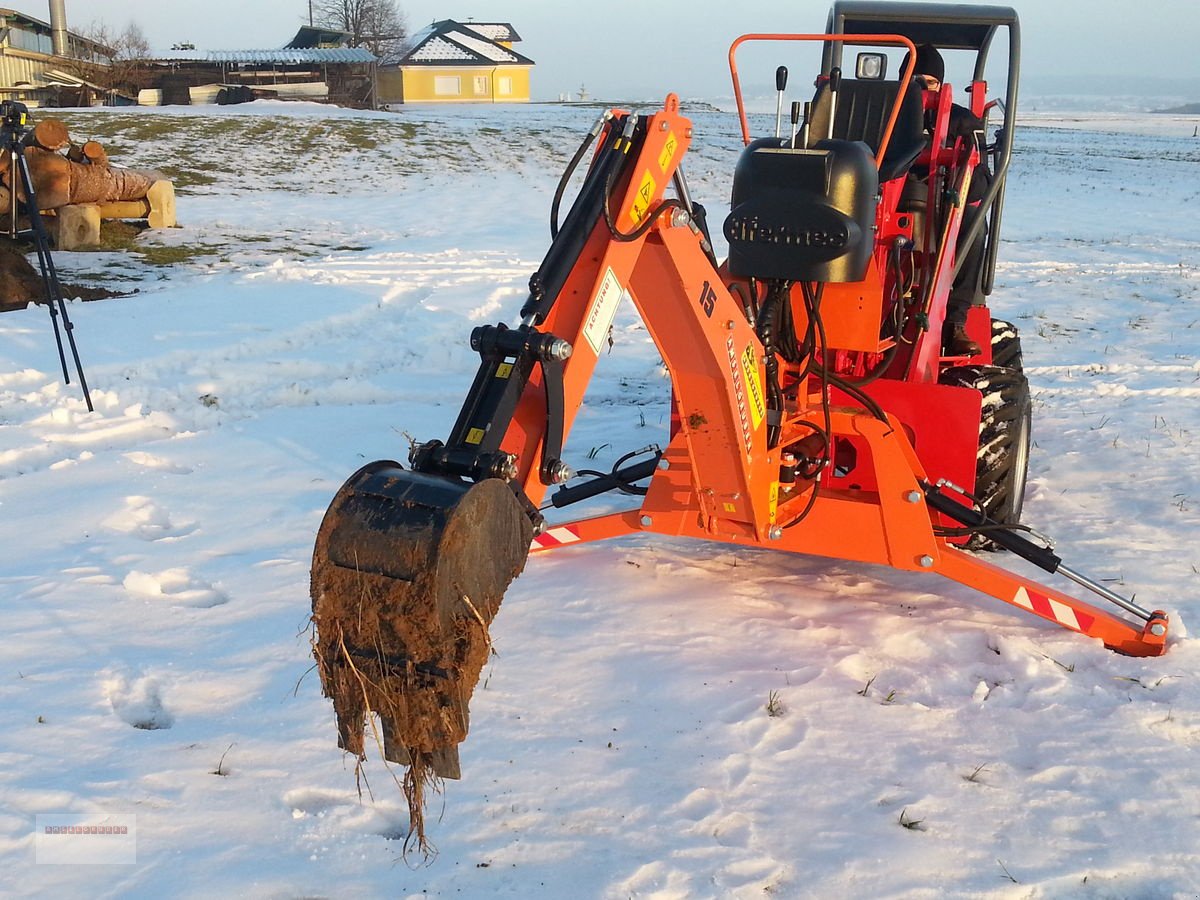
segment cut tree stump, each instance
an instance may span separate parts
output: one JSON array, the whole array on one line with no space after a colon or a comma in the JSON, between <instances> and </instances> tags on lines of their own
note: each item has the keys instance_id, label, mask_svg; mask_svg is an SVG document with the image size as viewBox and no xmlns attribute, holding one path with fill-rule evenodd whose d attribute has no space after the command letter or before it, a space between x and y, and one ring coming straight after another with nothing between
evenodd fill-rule
<instances>
[{"instance_id":1,"label":"cut tree stump","mask_svg":"<svg viewBox=\"0 0 1200 900\"><path fill-rule=\"evenodd\" d=\"M100 228L101 216L99 206L95 204L73 204L58 208L55 216L47 216L45 220L57 249L67 251L94 249L100 245Z\"/></svg>"}]
</instances>

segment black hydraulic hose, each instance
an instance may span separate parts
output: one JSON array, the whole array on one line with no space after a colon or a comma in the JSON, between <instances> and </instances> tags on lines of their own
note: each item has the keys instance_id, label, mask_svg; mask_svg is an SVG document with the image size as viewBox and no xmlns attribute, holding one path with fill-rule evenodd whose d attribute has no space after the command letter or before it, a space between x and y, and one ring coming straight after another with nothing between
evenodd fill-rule
<instances>
[{"instance_id":1,"label":"black hydraulic hose","mask_svg":"<svg viewBox=\"0 0 1200 900\"><path fill-rule=\"evenodd\" d=\"M559 230L558 215L562 199L569 181L584 156L605 123L612 116L607 114L599 119L583 140L568 164L556 188L550 211L550 228L552 240L557 237Z\"/></svg>"},{"instance_id":2,"label":"black hydraulic hose","mask_svg":"<svg viewBox=\"0 0 1200 900\"><path fill-rule=\"evenodd\" d=\"M1034 543L1019 533L1001 527L977 509L965 506L952 497L941 492L934 486L926 483L922 485L928 506L971 528L986 528L988 538L992 541L1051 574L1057 573L1062 561L1051 549Z\"/></svg>"},{"instance_id":3,"label":"black hydraulic hose","mask_svg":"<svg viewBox=\"0 0 1200 900\"><path fill-rule=\"evenodd\" d=\"M827 348L827 338L820 310L820 303L823 295L824 283L820 283L814 291L810 282L802 282L802 295L810 324L815 325L814 344L809 359L809 367L815 367L821 382L821 403L826 436L825 465L832 461L830 456L832 449L830 439L832 435L832 422L829 387L832 380L825 363L825 356ZM819 351L816 343L819 338ZM819 353L820 362L816 362Z\"/></svg>"},{"instance_id":4,"label":"black hydraulic hose","mask_svg":"<svg viewBox=\"0 0 1200 900\"><path fill-rule=\"evenodd\" d=\"M661 202L640 224L633 232L625 233L621 232L611 212L610 203L612 189L616 182L617 170L611 170L605 185L603 210L605 221L613 238L619 242L632 242L638 240L647 233L657 219L666 212L672 209L682 209L683 205L678 200L668 199Z\"/></svg>"},{"instance_id":5,"label":"black hydraulic hose","mask_svg":"<svg viewBox=\"0 0 1200 900\"><path fill-rule=\"evenodd\" d=\"M755 330L763 348L767 392L767 408L781 418L783 409L783 394L780 385L775 331L781 303L786 300L789 282L782 282L771 286L766 299L760 308ZM767 425L767 446L770 450L777 445L782 431L781 424L777 421Z\"/></svg>"},{"instance_id":6,"label":"black hydraulic hose","mask_svg":"<svg viewBox=\"0 0 1200 900\"><path fill-rule=\"evenodd\" d=\"M839 376L832 373L824 373L829 383L858 400L874 417L890 425L889 421L885 413L875 400L863 391L855 384L847 381Z\"/></svg>"},{"instance_id":7,"label":"black hydraulic hose","mask_svg":"<svg viewBox=\"0 0 1200 900\"><path fill-rule=\"evenodd\" d=\"M546 317L579 257L596 223L603 214L605 200L604 191L610 172L619 171L627 160L629 147L625 139L615 139L605 147L589 171L578 195L538 270L530 279L530 296L519 313L524 321L532 317L534 324L540 324ZM615 117L609 135L615 132L622 119Z\"/></svg>"}]
</instances>

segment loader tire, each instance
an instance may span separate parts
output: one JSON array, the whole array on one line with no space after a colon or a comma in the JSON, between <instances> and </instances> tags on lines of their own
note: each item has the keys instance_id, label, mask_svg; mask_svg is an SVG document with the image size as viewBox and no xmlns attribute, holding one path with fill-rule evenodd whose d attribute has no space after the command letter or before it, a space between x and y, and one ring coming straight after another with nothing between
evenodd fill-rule
<instances>
[{"instance_id":1,"label":"loader tire","mask_svg":"<svg viewBox=\"0 0 1200 900\"><path fill-rule=\"evenodd\" d=\"M974 494L984 512L991 520L1003 525L1019 524L1028 474L1032 406L1028 382L1022 373L1012 368L993 366L961 366L945 369L940 379L942 384L976 389L983 395ZM995 551L1003 549L984 535L979 534L970 536L966 544L967 549Z\"/></svg>"},{"instance_id":2,"label":"loader tire","mask_svg":"<svg viewBox=\"0 0 1200 900\"><path fill-rule=\"evenodd\" d=\"M1023 372L1023 358L1019 331L1015 325L1003 320L993 319L991 323L991 337L992 365L1000 367L1009 368L1019 372Z\"/></svg>"}]
</instances>

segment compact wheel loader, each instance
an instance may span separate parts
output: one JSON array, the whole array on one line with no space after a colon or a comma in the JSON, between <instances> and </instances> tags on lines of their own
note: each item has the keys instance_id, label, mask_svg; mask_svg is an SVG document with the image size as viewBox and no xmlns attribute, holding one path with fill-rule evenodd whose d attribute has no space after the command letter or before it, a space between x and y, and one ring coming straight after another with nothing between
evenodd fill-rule
<instances>
[{"instance_id":1,"label":"compact wheel loader","mask_svg":"<svg viewBox=\"0 0 1200 900\"><path fill-rule=\"evenodd\" d=\"M695 134L674 94L652 115L611 109L597 121L569 164L552 207L552 244L531 280L518 325L476 327L469 339L481 362L448 438L413 445L406 468L396 461L375 461L355 473L334 497L317 536L312 572L314 648L325 693L333 699L342 747L362 757L366 721L389 758L444 777L459 777L457 746L468 732L468 701L489 651L488 629L508 586L533 554L631 533L682 536L884 565L945 576L1130 655L1153 656L1165 651L1168 620L1067 567L1046 541L1019 523L1030 445L1030 401L1016 328L991 316L985 300L991 291L1014 131L1019 60L1019 19L1008 7L838 1L825 34L749 34L732 43L729 60L744 141L723 226L729 258L716 259L704 210L690 196L682 163ZM562 450L624 295L632 299L671 376L670 436L665 447L630 452L609 472L574 480ZM750 43L821 42L822 62L812 98L793 105L790 127L753 137L740 86L737 51ZM948 139L954 88L926 91L913 79L917 44L976 53L975 74L962 99L976 118L1001 117L995 141ZM947 356L941 339L948 298L970 243L985 241L977 294L966 327L981 351L971 358ZM1108 601L1096 607L983 558L999 547ZM623 511L547 523L546 517L597 494L618 490L641 499ZM983 69L996 34L1007 33L1009 73L1004 97L989 98ZM966 216L969 186L987 165L994 175L973 216ZM582 184L560 223L558 213L569 177L583 166ZM908 53L896 76L886 77L888 50ZM852 67L843 63L850 47L861 48Z\"/></svg>"}]
</instances>

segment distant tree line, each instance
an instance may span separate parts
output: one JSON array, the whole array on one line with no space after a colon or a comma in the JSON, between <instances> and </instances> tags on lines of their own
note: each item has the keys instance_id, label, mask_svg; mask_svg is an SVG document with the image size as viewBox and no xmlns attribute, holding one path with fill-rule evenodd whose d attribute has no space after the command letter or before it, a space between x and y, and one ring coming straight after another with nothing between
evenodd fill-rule
<instances>
[{"instance_id":1,"label":"distant tree line","mask_svg":"<svg viewBox=\"0 0 1200 900\"><path fill-rule=\"evenodd\" d=\"M385 61L400 55L408 36L406 17L395 0L314 0L310 5L313 24L349 33L348 46L365 48L374 55Z\"/></svg>"},{"instance_id":2,"label":"distant tree line","mask_svg":"<svg viewBox=\"0 0 1200 900\"><path fill-rule=\"evenodd\" d=\"M120 32L101 22L97 22L79 32L84 37L95 43L97 47L90 60L72 60L69 66L78 75L90 81L99 82L118 89L128 89L137 85L136 74L142 63L151 53L151 48L141 28L133 22Z\"/></svg>"}]
</instances>

